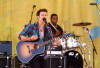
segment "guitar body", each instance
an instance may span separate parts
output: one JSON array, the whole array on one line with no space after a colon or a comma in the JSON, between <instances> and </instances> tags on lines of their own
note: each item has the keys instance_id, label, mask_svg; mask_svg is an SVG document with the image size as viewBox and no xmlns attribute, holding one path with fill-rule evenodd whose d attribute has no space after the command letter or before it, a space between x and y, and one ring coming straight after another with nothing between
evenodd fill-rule
<instances>
[{"instance_id":1,"label":"guitar body","mask_svg":"<svg viewBox=\"0 0 100 68\"><path fill-rule=\"evenodd\" d=\"M18 57L21 62L26 63L30 61L32 58L33 60L33 56L34 57L37 55L42 54L45 50L45 46L39 46L41 42L42 43L44 41L40 40L37 42L29 42L19 41L16 47Z\"/></svg>"}]
</instances>

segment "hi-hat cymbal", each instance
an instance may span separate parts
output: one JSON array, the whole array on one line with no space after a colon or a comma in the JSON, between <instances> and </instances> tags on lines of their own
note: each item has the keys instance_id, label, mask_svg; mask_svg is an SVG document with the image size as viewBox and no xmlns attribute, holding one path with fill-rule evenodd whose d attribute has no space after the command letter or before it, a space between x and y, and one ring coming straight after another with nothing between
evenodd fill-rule
<instances>
[{"instance_id":1,"label":"hi-hat cymbal","mask_svg":"<svg viewBox=\"0 0 100 68\"><path fill-rule=\"evenodd\" d=\"M77 35L74 37L83 37L78 35Z\"/></svg>"},{"instance_id":2,"label":"hi-hat cymbal","mask_svg":"<svg viewBox=\"0 0 100 68\"><path fill-rule=\"evenodd\" d=\"M72 35L75 37L81 37L83 36L77 35Z\"/></svg>"},{"instance_id":3,"label":"hi-hat cymbal","mask_svg":"<svg viewBox=\"0 0 100 68\"><path fill-rule=\"evenodd\" d=\"M80 23L76 23L72 25L75 26L84 26L91 25L91 23L87 22L82 23L84 22Z\"/></svg>"}]
</instances>

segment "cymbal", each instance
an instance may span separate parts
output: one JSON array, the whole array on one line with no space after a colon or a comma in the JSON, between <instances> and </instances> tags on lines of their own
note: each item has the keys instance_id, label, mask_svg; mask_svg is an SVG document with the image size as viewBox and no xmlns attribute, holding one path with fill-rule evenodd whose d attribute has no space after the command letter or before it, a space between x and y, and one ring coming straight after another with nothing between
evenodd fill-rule
<instances>
[{"instance_id":1,"label":"cymbal","mask_svg":"<svg viewBox=\"0 0 100 68\"><path fill-rule=\"evenodd\" d=\"M76 23L72 25L75 26L84 26L91 25L91 23L87 22L82 23L84 22L80 23Z\"/></svg>"},{"instance_id":2,"label":"cymbal","mask_svg":"<svg viewBox=\"0 0 100 68\"><path fill-rule=\"evenodd\" d=\"M78 35L77 35L74 37L83 37Z\"/></svg>"},{"instance_id":3,"label":"cymbal","mask_svg":"<svg viewBox=\"0 0 100 68\"><path fill-rule=\"evenodd\" d=\"M73 35L72 36L77 37L81 37L83 36L77 35Z\"/></svg>"}]
</instances>

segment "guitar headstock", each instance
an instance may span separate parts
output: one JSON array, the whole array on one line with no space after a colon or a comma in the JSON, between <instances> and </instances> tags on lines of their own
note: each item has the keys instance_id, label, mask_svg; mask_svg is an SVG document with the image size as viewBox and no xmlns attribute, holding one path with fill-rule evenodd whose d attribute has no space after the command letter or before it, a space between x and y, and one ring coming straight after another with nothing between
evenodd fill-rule
<instances>
[{"instance_id":1,"label":"guitar headstock","mask_svg":"<svg viewBox=\"0 0 100 68\"><path fill-rule=\"evenodd\" d=\"M66 33L61 37L64 38L69 37L73 35L70 33Z\"/></svg>"}]
</instances>

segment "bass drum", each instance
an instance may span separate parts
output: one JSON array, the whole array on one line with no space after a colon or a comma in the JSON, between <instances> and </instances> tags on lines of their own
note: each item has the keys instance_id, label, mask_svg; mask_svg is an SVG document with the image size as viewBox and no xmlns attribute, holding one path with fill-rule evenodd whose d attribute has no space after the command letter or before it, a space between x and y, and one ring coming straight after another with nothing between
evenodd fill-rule
<instances>
[{"instance_id":1,"label":"bass drum","mask_svg":"<svg viewBox=\"0 0 100 68\"><path fill-rule=\"evenodd\" d=\"M67 51L64 55L66 56L66 65L65 63L66 67L67 68L83 68L83 59L80 53L74 50L69 50L71 51Z\"/></svg>"}]
</instances>

